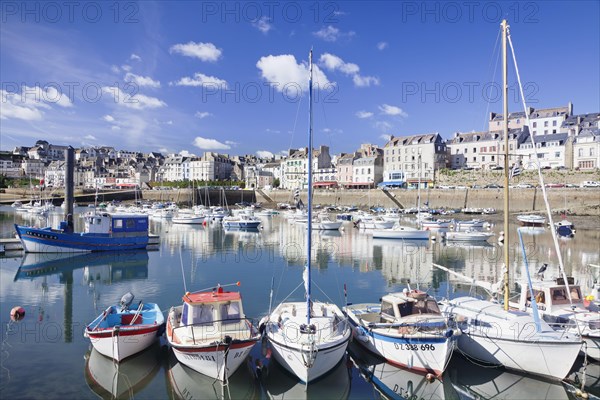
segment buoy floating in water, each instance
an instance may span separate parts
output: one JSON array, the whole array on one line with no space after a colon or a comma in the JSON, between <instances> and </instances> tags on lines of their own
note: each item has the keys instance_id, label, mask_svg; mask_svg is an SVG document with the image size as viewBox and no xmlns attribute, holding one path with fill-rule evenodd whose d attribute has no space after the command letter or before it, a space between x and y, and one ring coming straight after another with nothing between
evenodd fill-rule
<instances>
[{"instance_id":1,"label":"buoy floating in water","mask_svg":"<svg viewBox=\"0 0 600 400\"><path fill-rule=\"evenodd\" d=\"M23 307L19 306L16 306L11 309L10 316L13 321L18 321L24 318L25 314L25 310Z\"/></svg>"}]
</instances>

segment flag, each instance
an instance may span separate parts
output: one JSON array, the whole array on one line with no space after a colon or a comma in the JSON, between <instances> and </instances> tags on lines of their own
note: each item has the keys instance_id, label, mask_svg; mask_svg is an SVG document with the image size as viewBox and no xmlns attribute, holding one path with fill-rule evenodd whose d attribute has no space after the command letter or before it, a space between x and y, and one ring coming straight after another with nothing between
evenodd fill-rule
<instances>
[{"instance_id":1,"label":"flag","mask_svg":"<svg viewBox=\"0 0 600 400\"><path fill-rule=\"evenodd\" d=\"M521 170L520 165L519 163L515 163L510 171L509 175L509 179L511 179L521 174Z\"/></svg>"},{"instance_id":2,"label":"flag","mask_svg":"<svg viewBox=\"0 0 600 400\"><path fill-rule=\"evenodd\" d=\"M300 195L300 190L298 189L296 189L294 193L294 198L298 198Z\"/></svg>"}]
</instances>

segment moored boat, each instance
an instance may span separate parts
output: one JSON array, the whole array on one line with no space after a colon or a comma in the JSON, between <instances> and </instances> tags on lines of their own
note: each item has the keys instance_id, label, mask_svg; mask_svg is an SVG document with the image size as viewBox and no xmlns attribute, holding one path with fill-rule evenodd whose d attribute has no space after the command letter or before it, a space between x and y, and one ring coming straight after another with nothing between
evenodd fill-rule
<instances>
[{"instance_id":1,"label":"moored boat","mask_svg":"<svg viewBox=\"0 0 600 400\"><path fill-rule=\"evenodd\" d=\"M89 338L94 348L102 355L120 361L149 347L156 339L158 335L164 327L164 316L156 303L144 303L140 301L136 308L128 308L134 297L130 292L122 297L120 304L110 306L85 328L84 335Z\"/></svg>"},{"instance_id":2,"label":"moored boat","mask_svg":"<svg viewBox=\"0 0 600 400\"><path fill-rule=\"evenodd\" d=\"M527 215L519 215L518 214L517 219L521 225L526 226L542 226L544 225L546 221L545 217L539 215L529 214Z\"/></svg>"},{"instance_id":3,"label":"moored boat","mask_svg":"<svg viewBox=\"0 0 600 400\"><path fill-rule=\"evenodd\" d=\"M16 225L15 229L25 251L39 253L109 251L116 251L142 249L146 248L149 239L148 228L148 216L141 214L114 214L105 212L91 214L84 217L84 230L80 232L74 232L69 229L66 221L61 222L58 229L48 227L40 228Z\"/></svg>"},{"instance_id":4,"label":"moored boat","mask_svg":"<svg viewBox=\"0 0 600 400\"><path fill-rule=\"evenodd\" d=\"M240 366L245 360L254 344L261 338L259 332L245 316L240 292L226 291L220 286L211 290L184 294L182 306L172 307L169 312L166 331L167 340L179 362L207 376L225 382Z\"/></svg>"},{"instance_id":5,"label":"moored boat","mask_svg":"<svg viewBox=\"0 0 600 400\"><path fill-rule=\"evenodd\" d=\"M373 238L391 239L414 240L429 240L430 235L430 231L399 225L395 225L392 229L374 230L372 232Z\"/></svg>"},{"instance_id":6,"label":"moored boat","mask_svg":"<svg viewBox=\"0 0 600 400\"><path fill-rule=\"evenodd\" d=\"M424 292L406 289L402 292L389 294L383 297L380 304L371 303L350 305L343 308L354 328L354 336L359 344L392 364L424 373L431 373L437 376L441 376L455 347L455 338L452 330L448 326L447 318L441 314L440 310L435 300Z\"/></svg>"}]
</instances>

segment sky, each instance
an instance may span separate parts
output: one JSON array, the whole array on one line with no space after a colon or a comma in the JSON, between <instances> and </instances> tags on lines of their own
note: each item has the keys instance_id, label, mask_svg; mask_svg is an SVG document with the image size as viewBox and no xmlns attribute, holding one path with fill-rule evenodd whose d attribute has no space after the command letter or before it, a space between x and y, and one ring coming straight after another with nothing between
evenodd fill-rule
<instances>
[{"instance_id":1,"label":"sky","mask_svg":"<svg viewBox=\"0 0 600 400\"><path fill-rule=\"evenodd\" d=\"M354 151L363 143L385 144L389 137L439 132L446 140L455 133L486 130L489 111L501 112L500 19L507 18L528 106L539 108L565 106L572 101L575 114L600 111L600 3L596 1L485 2L357 1L308 2L259 1L241 2L204 1L42 2L2 1L1 6L0 43L0 149L11 150L16 146L33 146L40 138L59 145L86 146L111 146L119 150L200 155L206 151L234 154L276 155L307 145L308 119L308 57L312 48L314 71L314 145L328 145L334 154ZM511 59L509 71L510 111L523 111Z\"/></svg>"}]
</instances>

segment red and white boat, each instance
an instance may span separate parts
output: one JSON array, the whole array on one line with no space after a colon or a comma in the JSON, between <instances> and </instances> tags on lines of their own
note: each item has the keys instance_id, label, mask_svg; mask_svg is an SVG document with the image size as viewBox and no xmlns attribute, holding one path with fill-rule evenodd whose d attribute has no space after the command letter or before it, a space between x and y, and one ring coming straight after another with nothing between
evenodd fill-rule
<instances>
[{"instance_id":1,"label":"red and white boat","mask_svg":"<svg viewBox=\"0 0 600 400\"><path fill-rule=\"evenodd\" d=\"M98 352L117 361L120 361L145 349L151 345L161 333L164 328L164 315L156 303L139 303L135 309L128 308L134 297L130 292L122 297L120 304L109 307L85 328L84 336L90 339L93 346Z\"/></svg>"},{"instance_id":2,"label":"red and white boat","mask_svg":"<svg viewBox=\"0 0 600 400\"><path fill-rule=\"evenodd\" d=\"M226 291L220 285L211 291L203 291L192 293L186 293L183 297L183 306L171 307L167 320L166 337L178 361L198 372L218 380L225 381L234 373L247 357L251 349L260 338L260 333L244 315L241 296L239 292Z\"/></svg>"}]
</instances>

